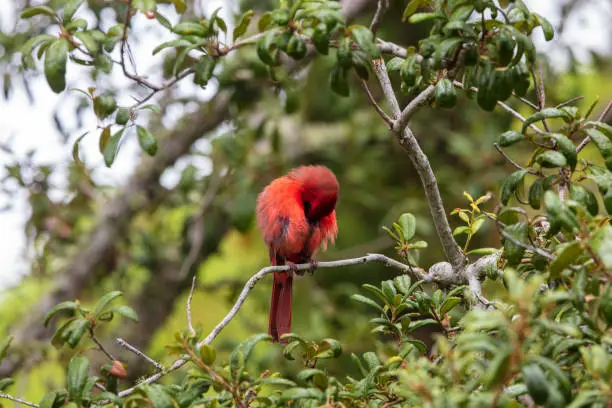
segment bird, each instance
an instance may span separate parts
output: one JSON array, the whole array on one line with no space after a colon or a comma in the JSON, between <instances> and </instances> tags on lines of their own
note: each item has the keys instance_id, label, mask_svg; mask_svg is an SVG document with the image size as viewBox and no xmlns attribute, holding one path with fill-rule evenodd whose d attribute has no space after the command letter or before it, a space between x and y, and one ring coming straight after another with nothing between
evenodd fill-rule
<instances>
[{"instance_id":1,"label":"bird","mask_svg":"<svg viewBox=\"0 0 612 408\"><path fill-rule=\"evenodd\" d=\"M335 209L339 193L339 184L335 175L329 168L321 165L306 165L292 169L284 176L275 179L262 190L256 200L256 217L263 239L269 250L269 257L271 265L289 265L289 271L274 272L270 310L268 332L274 342L285 343L280 338L283 334L291 332L292 310L292 295L293 273L297 272L294 265L301 263L313 263L313 273L316 266L315 254L321 249L325 250L329 242L334 243L338 233L338 229Z\"/></svg>"}]
</instances>

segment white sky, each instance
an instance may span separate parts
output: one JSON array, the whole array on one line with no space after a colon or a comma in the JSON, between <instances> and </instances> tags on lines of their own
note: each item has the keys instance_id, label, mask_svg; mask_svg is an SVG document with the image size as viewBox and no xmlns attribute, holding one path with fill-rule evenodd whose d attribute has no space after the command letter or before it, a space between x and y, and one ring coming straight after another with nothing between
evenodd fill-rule
<instances>
[{"instance_id":1,"label":"white sky","mask_svg":"<svg viewBox=\"0 0 612 408\"><path fill-rule=\"evenodd\" d=\"M77 122L69 116L74 112L70 99L56 95L48 87L43 76L30 80L31 88L36 96L35 104L30 104L23 89L15 89L9 100L0 99L0 143L13 139L11 144L18 156L22 156L30 149L37 149L35 159L37 163L58 164L72 160L71 144L63 145L53 122L53 110L59 103L67 114L61 116L71 129ZM12 210L0 213L0 289L12 286L28 271L29 263L25 250L24 224L29 216L25 194L11 198ZM578 17L566 26L565 44L571 45L581 61L589 56L581 50L586 46L601 51L610 50L611 38L605 38L605 25L612 21L612 3L608 0L598 0L595 4L581 9ZM133 168L139 149L133 137L124 145L119 156L111 169L106 168L97 149L97 131L81 141L81 158L95 168L94 178L108 185L119 185L127 179ZM147 39L142 47L133 49L141 74L152 62L150 51L160 36L146 29ZM556 26L559 21L558 0L527 0L528 5L535 11L545 16ZM0 24L4 27L13 27L14 4L12 0L0 0ZM68 75L68 87L85 87L90 83L74 65L69 64ZM536 30L535 38L542 51L550 51L553 57L559 58L563 55L554 51L555 43L544 43L540 28ZM86 130L95 130L97 123L92 114L85 117L83 130L74 129L70 136L72 141ZM187 80L181 88L198 99L205 98L207 93L200 91L194 94L191 81ZM222 0L212 1L202 0L206 10L212 10L226 2ZM147 24L155 25L141 17L134 19L136 30L146 28ZM113 83L126 84L119 70L114 69ZM132 102L128 95L121 95L118 104L128 105ZM175 112L168 120L176 120L183 112ZM6 204L6 198L0 195L0 209ZM61 188L61 175L52 180ZM171 184L176 176L169 175L165 181ZM0 152L0 164L9 158ZM172 12L163 12L166 16L176 21ZM0 168L0 179L5 174ZM226 10L221 13L224 17L228 15ZM159 78L151 77L154 81L159 82Z\"/></svg>"}]
</instances>

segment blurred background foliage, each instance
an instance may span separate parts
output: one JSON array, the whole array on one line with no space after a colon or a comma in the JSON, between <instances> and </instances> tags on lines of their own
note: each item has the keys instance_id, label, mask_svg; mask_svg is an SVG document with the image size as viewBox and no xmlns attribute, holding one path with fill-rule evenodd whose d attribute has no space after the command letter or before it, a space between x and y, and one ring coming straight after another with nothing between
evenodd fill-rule
<instances>
[{"instance_id":1,"label":"blurred background foliage","mask_svg":"<svg viewBox=\"0 0 612 408\"><path fill-rule=\"evenodd\" d=\"M349 98L338 97L325 86L332 58L320 58L296 76L280 72L275 85L251 49L243 49L217 67L220 85L233 89L231 118L200 138L181 159L183 163L163 171L180 175L178 182L159 185L155 179L146 188L161 190L133 214L117 222L126 223L125 233L115 237L112 247L77 297L86 304L109 290L123 290L145 324L127 323L112 325L98 336L116 354L128 358L128 374L132 380L147 373L149 368L113 344L117 335L148 351L148 355L162 360L175 332L185 327L185 303L193 272L198 274L198 288L193 300L194 322L208 332L225 315L247 278L268 264L267 251L253 223L255 196L267 182L299 164L319 163L329 166L339 178L341 192L337 210L339 234L336 245L320 256L319 260L340 259L377 251L397 258L392 242L381 229L407 210L417 216L417 237L429 243L429 249L421 251L419 263L425 267L443 258L419 180L408 160L354 82ZM12 153L10 141L3 144L2 162L6 170L1 193L8 198L24 191L28 198L30 215L23 230L2 232L27 235L31 266L30 273L16 285L0 291L0 338L16 330L33 315L32 308L60 276L77 254L87 247L87 234L97 226L99 213L118 191L128 188L128 174L120 187L109 187L88 164L37 163L35 153L25 156ZM461 92L460 101L453 110L423 109L410 125L434 167L447 211L465 205L464 190L476 197L491 191L498 196L500 181L512 169L492 147L502 131L521 125L501 109L487 115ZM376 342L367 324L370 316L348 298L365 282L376 284L399 273L380 265L369 264L356 267L321 270L294 283L294 331L311 340L330 336L343 341L345 356L326 365L331 374L346 373L350 354L374 349ZM554 60L544 60L548 104L552 105L578 95L585 96L579 105L585 109L598 97L604 102L612 97L612 52L595 55L587 64L573 60L561 70ZM14 27L3 26L0 35L3 53L0 59L6 104L16 92L27 92L34 101L38 95L32 72L20 72L18 49L31 35L47 30L44 18ZM19 394L37 402L47 390L62 381L61 368L72 353L50 348L41 341L35 353L30 349L16 376ZM250 335L267 330L270 285L266 282L257 286L238 315L216 341L216 350L222 354ZM197 86L185 79L182 92L165 92L158 98L163 112L148 115L149 125L159 140L170 137L192 111L198 111L208 96L192 96ZM426 33L427 25L402 25L396 17L406 5L393 1L379 35L407 46L416 44ZM256 350L255 365L273 367L290 376L300 365L285 361L276 345L263 345ZM84 89L92 85L125 98L139 89L123 87L96 69L73 85ZM73 112L57 115L58 132L65 135L66 149L78 134L67 122L80 124L91 112L84 97ZM112 20L121 21L123 3L89 0L92 20L107 27ZM189 230L194 225L203 226L204 243L194 266L185 275L179 273L192 245ZM473 239L473 247L496 247L500 245L493 226L487 223ZM218 192L204 212L202 224L194 223L208 190L217 183ZM147 41L144 24L135 24L132 48L136 49ZM265 10L270 2L244 1L227 8ZM358 21L366 25L375 9L375 1L365 5ZM531 113L530 108L513 101L513 107L527 116ZM529 159L518 147L511 152L518 161ZM571 19L576 9L568 6L562 20ZM187 1L187 9L199 12L201 5ZM557 41L554 46L569 53L574 51ZM26 344L18 344L18 352L26 353ZM559 2L560 7L585 1ZM62 0L51 0L48 4L55 8ZM423 331L422 338L429 342L430 332ZM96 143L95 138L85 138L82 143ZM486 205L492 211L496 205L494 199ZM65 98L82 98L70 92Z\"/></svg>"}]
</instances>

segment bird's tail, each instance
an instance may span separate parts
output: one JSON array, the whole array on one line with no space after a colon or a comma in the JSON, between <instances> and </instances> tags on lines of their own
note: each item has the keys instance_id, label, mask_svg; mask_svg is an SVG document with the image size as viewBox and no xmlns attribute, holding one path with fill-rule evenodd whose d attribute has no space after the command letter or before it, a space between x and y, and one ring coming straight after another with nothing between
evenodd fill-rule
<instances>
[{"instance_id":1,"label":"bird's tail","mask_svg":"<svg viewBox=\"0 0 612 408\"><path fill-rule=\"evenodd\" d=\"M281 335L291 332L292 308L292 290L293 274L290 272L276 272L274 275L269 321L269 333L277 343Z\"/></svg>"}]
</instances>

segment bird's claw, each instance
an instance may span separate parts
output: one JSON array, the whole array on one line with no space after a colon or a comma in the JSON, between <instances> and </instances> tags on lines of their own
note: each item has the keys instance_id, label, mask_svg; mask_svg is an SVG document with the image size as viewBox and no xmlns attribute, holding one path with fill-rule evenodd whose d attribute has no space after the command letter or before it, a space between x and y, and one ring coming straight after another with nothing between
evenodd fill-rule
<instances>
[{"instance_id":1,"label":"bird's claw","mask_svg":"<svg viewBox=\"0 0 612 408\"><path fill-rule=\"evenodd\" d=\"M318 267L318 261L314 259L312 259L311 262L311 267L308 271L311 276L313 276Z\"/></svg>"},{"instance_id":2,"label":"bird's claw","mask_svg":"<svg viewBox=\"0 0 612 408\"><path fill-rule=\"evenodd\" d=\"M289 272L293 272L299 275L300 275L300 271L297 270L297 267L295 263L288 261L286 261L286 265L288 268Z\"/></svg>"}]
</instances>

